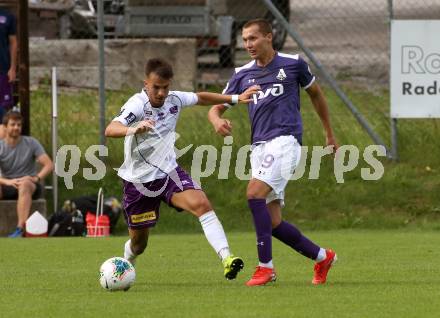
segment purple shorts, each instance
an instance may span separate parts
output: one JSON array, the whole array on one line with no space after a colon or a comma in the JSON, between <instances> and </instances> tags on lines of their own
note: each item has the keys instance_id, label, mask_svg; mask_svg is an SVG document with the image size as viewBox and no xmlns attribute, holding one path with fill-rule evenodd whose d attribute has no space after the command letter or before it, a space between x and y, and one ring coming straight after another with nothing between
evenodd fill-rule
<instances>
[{"instance_id":1,"label":"purple shorts","mask_svg":"<svg viewBox=\"0 0 440 318\"><path fill-rule=\"evenodd\" d=\"M179 211L183 210L175 207L171 203L171 199L174 193L176 193L191 189L201 190L201 187L178 165L175 170L170 173L168 177L141 184L136 184L123 180L124 188L123 202L124 214L125 219L129 228L138 229L142 228L153 227L157 222L159 218L159 211L161 200L170 206L175 208Z\"/></svg>"},{"instance_id":2,"label":"purple shorts","mask_svg":"<svg viewBox=\"0 0 440 318\"><path fill-rule=\"evenodd\" d=\"M14 103L13 98L13 83L10 83L9 80L8 75L4 75L0 74L0 107L1 107L6 110L11 108L12 107Z\"/></svg>"}]
</instances>

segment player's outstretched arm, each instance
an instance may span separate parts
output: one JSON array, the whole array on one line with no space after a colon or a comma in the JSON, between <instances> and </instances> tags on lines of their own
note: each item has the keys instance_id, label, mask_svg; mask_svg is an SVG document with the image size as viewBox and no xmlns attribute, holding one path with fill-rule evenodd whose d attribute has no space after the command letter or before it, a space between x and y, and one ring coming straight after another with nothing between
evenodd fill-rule
<instances>
[{"instance_id":1,"label":"player's outstretched arm","mask_svg":"<svg viewBox=\"0 0 440 318\"><path fill-rule=\"evenodd\" d=\"M315 82L308 88L306 90L317 113L321 121L323 126L326 133L326 144L335 146L335 152L338 147L333 132L330 122L329 112L329 108L327 102L323 93L319 85Z\"/></svg>"},{"instance_id":2,"label":"player's outstretched arm","mask_svg":"<svg viewBox=\"0 0 440 318\"><path fill-rule=\"evenodd\" d=\"M242 93L238 95L226 95L208 92L200 92L196 93L198 97L198 101L197 104L202 105L210 105L224 103L234 104L241 103L249 103L252 99L252 95L257 93L260 89L259 85L255 85L250 87Z\"/></svg>"},{"instance_id":3,"label":"player's outstretched arm","mask_svg":"<svg viewBox=\"0 0 440 318\"><path fill-rule=\"evenodd\" d=\"M137 123L132 127L129 127L124 125L120 122L116 121L113 121L106 127L105 134L106 137L115 137L113 138L123 137L134 134L142 133L146 132L154 127L154 121L149 120L145 120Z\"/></svg>"},{"instance_id":4,"label":"player's outstretched arm","mask_svg":"<svg viewBox=\"0 0 440 318\"><path fill-rule=\"evenodd\" d=\"M223 113L227 110L227 107L221 104L217 105L215 105L209 110L208 115L208 120L210 121L214 128L216 132L217 133L223 136L227 136L231 135L232 127L232 123L227 119L222 118Z\"/></svg>"}]
</instances>

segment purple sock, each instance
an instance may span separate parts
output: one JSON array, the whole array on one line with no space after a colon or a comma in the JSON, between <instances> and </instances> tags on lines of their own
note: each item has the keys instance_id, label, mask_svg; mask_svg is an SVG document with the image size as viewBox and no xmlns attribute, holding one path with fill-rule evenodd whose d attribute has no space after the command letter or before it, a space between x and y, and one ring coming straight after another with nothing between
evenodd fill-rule
<instances>
[{"instance_id":1,"label":"purple sock","mask_svg":"<svg viewBox=\"0 0 440 318\"><path fill-rule=\"evenodd\" d=\"M272 230L272 235L279 240L305 256L313 260L317 258L320 248L306 237L293 225L288 223L289 222L282 221L277 227Z\"/></svg>"},{"instance_id":2,"label":"purple sock","mask_svg":"<svg viewBox=\"0 0 440 318\"><path fill-rule=\"evenodd\" d=\"M272 230L271 219L266 203L266 199L248 199L248 205L252 212L253 219L255 227L257 239L257 245L259 261L262 263L267 263L272 260Z\"/></svg>"}]
</instances>

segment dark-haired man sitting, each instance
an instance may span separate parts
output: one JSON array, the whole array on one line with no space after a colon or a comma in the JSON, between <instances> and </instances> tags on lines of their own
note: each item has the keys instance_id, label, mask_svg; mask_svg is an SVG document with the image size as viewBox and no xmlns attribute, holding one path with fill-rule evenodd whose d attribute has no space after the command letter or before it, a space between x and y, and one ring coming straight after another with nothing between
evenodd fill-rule
<instances>
[{"instance_id":1,"label":"dark-haired man sitting","mask_svg":"<svg viewBox=\"0 0 440 318\"><path fill-rule=\"evenodd\" d=\"M51 160L40 143L33 137L21 135L22 129L22 117L20 113L15 111L10 111L3 117L3 124L5 127L5 138L0 141L0 168L2 176L0 178L0 199L8 199L17 200L17 212L18 220L16 230L8 236L11 237L20 237L23 235L25 222L29 216L33 197L36 198L41 194L42 186L40 181L48 175L53 169L53 164ZM42 167L38 173L35 162L38 162Z\"/></svg>"}]
</instances>

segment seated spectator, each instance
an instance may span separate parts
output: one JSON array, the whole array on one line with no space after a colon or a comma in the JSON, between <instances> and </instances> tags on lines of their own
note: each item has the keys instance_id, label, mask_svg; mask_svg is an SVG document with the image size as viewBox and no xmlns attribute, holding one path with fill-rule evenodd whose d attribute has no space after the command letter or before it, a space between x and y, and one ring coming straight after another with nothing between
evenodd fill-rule
<instances>
[{"instance_id":1,"label":"seated spectator","mask_svg":"<svg viewBox=\"0 0 440 318\"><path fill-rule=\"evenodd\" d=\"M30 213L32 199L41 195L43 185L39 182L43 179L53 170L54 166L51 160L40 143L33 137L21 135L22 129L22 117L20 113L16 111L10 111L3 117L3 124L5 127L5 138L0 141L0 168L2 176L0 178L0 199L9 199L18 200L17 205L17 211L18 221L16 230L8 237L21 237L24 232L24 225ZM41 165L40 171L37 171L36 162Z\"/></svg>"}]
</instances>

